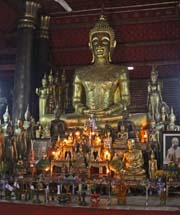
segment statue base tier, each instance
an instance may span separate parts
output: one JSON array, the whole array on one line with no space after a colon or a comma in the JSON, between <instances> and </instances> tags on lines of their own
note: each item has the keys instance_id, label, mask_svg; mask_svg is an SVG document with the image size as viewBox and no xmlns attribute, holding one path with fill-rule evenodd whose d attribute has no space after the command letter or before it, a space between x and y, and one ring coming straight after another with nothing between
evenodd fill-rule
<instances>
[{"instance_id":1,"label":"statue base tier","mask_svg":"<svg viewBox=\"0 0 180 215\"><path fill-rule=\"evenodd\" d=\"M64 121L68 127L69 128L83 127L84 126L87 121L88 123L89 117L87 116L82 115L75 113L71 113L69 114L65 114L61 115L60 119ZM97 127L102 128L106 127L105 126L105 124L109 124L112 128L117 128L117 125L120 120L122 120L122 115L112 115L110 116L98 117L94 116L94 117L96 121ZM145 127L147 124L147 114L145 113L134 113L129 115L129 120L133 121L136 126ZM40 116L40 121L43 125L48 124L50 124L51 121L54 120L54 115L52 114L47 114L43 116Z\"/></svg>"},{"instance_id":2,"label":"statue base tier","mask_svg":"<svg viewBox=\"0 0 180 215\"><path fill-rule=\"evenodd\" d=\"M142 181L146 179L146 175L144 174L142 175L123 175L123 179L124 181L128 181L129 183L132 182L138 182Z\"/></svg>"}]
</instances>

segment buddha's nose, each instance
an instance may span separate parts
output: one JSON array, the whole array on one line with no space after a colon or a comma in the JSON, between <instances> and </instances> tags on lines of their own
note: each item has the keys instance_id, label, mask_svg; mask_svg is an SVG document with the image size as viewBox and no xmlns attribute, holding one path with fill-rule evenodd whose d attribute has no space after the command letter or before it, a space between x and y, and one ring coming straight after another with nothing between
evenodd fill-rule
<instances>
[{"instance_id":1,"label":"buddha's nose","mask_svg":"<svg viewBox=\"0 0 180 215\"><path fill-rule=\"evenodd\" d=\"M103 49L103 46L102 45L98 45L97 49Z\"/></svg>"}]
</instances>

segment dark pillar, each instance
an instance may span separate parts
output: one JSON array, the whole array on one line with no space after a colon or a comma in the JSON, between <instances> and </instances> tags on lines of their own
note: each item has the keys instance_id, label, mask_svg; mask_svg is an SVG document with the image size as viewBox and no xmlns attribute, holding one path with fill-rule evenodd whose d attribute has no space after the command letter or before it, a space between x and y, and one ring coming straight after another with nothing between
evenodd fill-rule
<instances>
[{"instance_id":1,"label":"dark pillar","mask_svg":"<svg viewBox=\"0 0 180 215\"><path fill-rule=\"evenodd\" d=\"M39 40L38 45L39 43L38 61L38 66L37 68L39 69L40 79L42 79L44 75L44 73L48 72L50 68L49 61L49 33L50 17L48 16L41 16L40 29L39 36Z\"/></svg>"},{"instance_id":2,"label":"dark pillar","mask_svg":"<svg viewBox=\"0 0 180 215\"><path fill-rule=\"evenodd\" d=\"M49 59L49 33L50 17L48 16L41 16L40 19L40 23L38 31L37 29L36 39L35 43L36 43L35 47L34 60L33 58L35 67L33 71L32 82L32 103L33 107L31 112L32 114L36 119L37 121L39 112L38 109L38 98L36 94L35 96L35 88L39 88L41 85L41 81L45 73L49 71L50 70Z\"/></svg>"},{"instance_id":3,"label":"dark pillar","mask_svg":"<svg viewBox=\"0 0 180 215\"><path fill-rule=\"evenodd\" d=\"M23 117L28 104L30 103L31 83L32 58L33 49L34 41L34 32L36 20L37 13L38 9L41 6L37 3L32 2L28 0L25 4L25 13L24 17L19 20L18 27L18 42L17 51L16 68L14 80L14 88L13 105L13 109L12 113L13 121L18 118Z\"/></svg>"}]
</instances>

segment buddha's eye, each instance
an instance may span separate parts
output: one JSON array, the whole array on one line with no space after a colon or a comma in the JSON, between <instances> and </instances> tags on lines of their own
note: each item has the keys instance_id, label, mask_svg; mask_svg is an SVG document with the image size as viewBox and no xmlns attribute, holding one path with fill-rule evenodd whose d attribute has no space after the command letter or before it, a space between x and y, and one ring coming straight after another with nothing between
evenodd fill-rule
<instances>
[{"instance_id":1,"label":"buddha's eye","mask_svg":"<svg viewBox=\"0 0 180 215\"><path fill-rule=\"evenodd\" d=\"M93 45L98 45L98 40L95 40L91 43L93 43Z\"/></svg>"},{"instance_id":2,"label":"buddha's eye","mask_svg":"<svg viewBox=\"0 0 180 215\"><path fill-rule=\"evenodd\" d=\"M109 45L109 41L105 39L103 41L102 39L102 44L105 45Z\"/></svg>"}]
</instances>

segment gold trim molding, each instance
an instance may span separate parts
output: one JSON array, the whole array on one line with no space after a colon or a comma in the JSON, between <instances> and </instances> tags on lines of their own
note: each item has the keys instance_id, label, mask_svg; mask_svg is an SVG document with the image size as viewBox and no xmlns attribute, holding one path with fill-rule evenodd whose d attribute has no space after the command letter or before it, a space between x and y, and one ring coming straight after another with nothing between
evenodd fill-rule
<instances>
[{"instance_id":1,"label":"gold trim molding","mask_svg":"<svg viewBox=\"0 0 180 215\"><path fill-rule=\"evenodd\" d=\"M40 38L50 39L49 38L49 32L50 20L50 16L41 16L40 29Z\"/></svg>"},{"instance_id":2,"label":"gold trim molding","mask_svg":"<svg viewBox=\"0 0 180 215\"><path fill-rule=\"evenodd\" d=\"M40 4L36 3L32 1L26 1L25 6L26 6L25 9L25 13L24 17L20 19L18 26L18 28L30 28L35 29L35 25L37 14L38 9L40 8Z\"/></svg>"}]
</instances>

